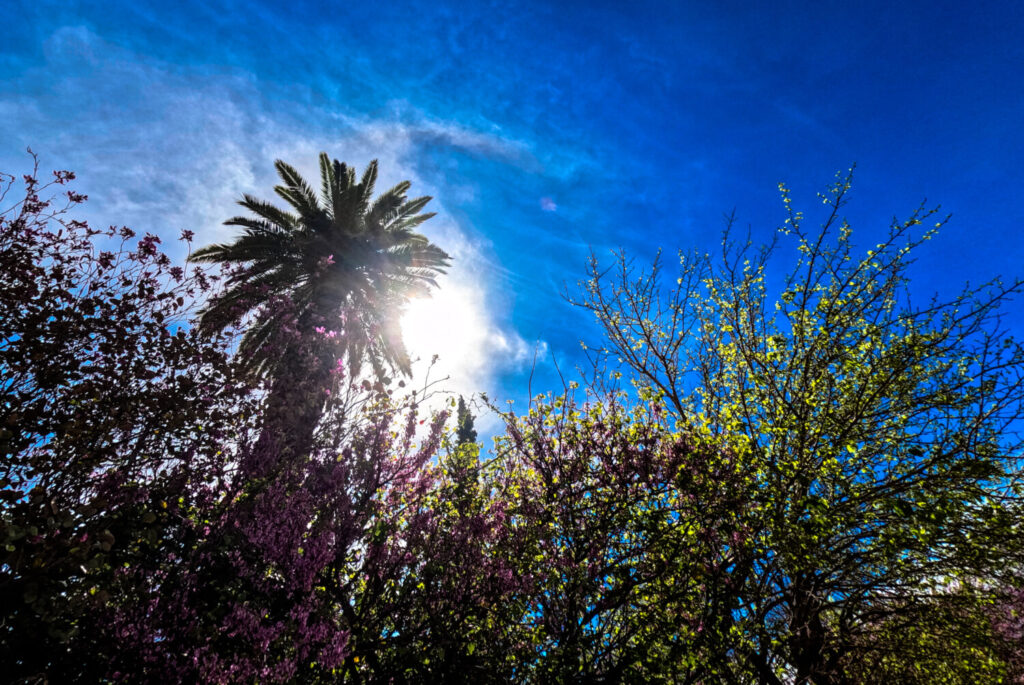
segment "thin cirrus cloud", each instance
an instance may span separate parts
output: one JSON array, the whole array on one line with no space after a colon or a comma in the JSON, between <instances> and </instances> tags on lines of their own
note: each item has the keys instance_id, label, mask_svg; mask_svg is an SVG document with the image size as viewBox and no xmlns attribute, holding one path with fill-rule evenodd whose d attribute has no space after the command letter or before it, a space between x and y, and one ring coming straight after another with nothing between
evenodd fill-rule
<instances>
[{"instance_id":1,"label":"thin cirrus cloud","mask_svg":"<svg viewBox=\"0 0 1024 685\"><path fill-rule=\"evenodd\" d=\"M427 208L439 214L424 226L424 232L453 256L453 264L433 302L413 302L406 317L416 322L409 345L414 355L424 358L441 355L432 377L449 377L445 388L466 394L490 388L496 374L519 370L532 359L533 349L491 303L485 287L493 259L488 257L489 243L469 226L461 225L438 197L453 194L472 198L475 189L464 186L450 189L419 172L416 161L423 151L440 146L518 166L529 163L529 153L522 144L453 123L426 118L399 101L380 119L302 107L301 116L265 101L253 76L240 70L187 69L135 54L108 43L85 27L65 27L53 32L44 44L44 62L25 65L20 76L0 84L0 115L15 135L0 147L0 169L14 171L23 170L31 162L22 151L29 146L38 154L43 168L68 168L79 172L79 187L91 197L82 210L94 225L122 224L162 236L174 257L174 239L184 227L196 232L196 244L230 239L232 230L221 223L238 209L235 203L243 192L270 199L277 180L271 161L284 158L308 178L317 178L317 154L322 150L361 169L373 158L380 161L379 190L408 178L412 193L436 196Z\"/></svg>"}]
</instances>

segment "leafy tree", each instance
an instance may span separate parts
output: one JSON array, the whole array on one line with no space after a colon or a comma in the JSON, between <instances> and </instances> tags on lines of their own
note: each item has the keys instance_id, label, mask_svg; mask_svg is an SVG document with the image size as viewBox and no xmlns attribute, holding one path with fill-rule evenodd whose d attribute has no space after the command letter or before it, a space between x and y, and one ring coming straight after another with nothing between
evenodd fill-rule
<instances>
[{"instance_id":1,"label":"leafy tree","mask_svg":"<svg viewBox=\"0 0 1024 685\"><path fill-rule=\"evenodd\" d=\"M463 397L459 396L456 415L457 422L456 441L459 444L475 443L477 439L477 433L474 426L474 416L467 406Z\"/></svg>"},{"instance_id":2,"label":"leafy tree","mask_svg":"<svg viewBox=\"0 0 1024 685\"><path fill-rule=\"evenodd\" d=\"M230 475L230 445L244 438L247 390L233 379L225 340L211 339L183 326L189 302L211 286L203 272L186 273L158 251L159 239L148 234L138 241L128 228L99 231L69 217L67 211L86 198L68 188L75 175L59 170L49 184L40 183L35 172L24 177L24 195L13 199L14 177L3 177L0 202L11 201L0 214L0 538L0 656L7 681L93 682L102 677L117 643L109 619L124 600L122 573L127 569L153 569L181 553L188 526L181 513L208 500Z\"/></svg>"},{"instance_id":3,"label":"leafy tree","mask_svg":"<svg viewBox=\"0 0 1024 685\"><path fill-rule=\"evenodd\" d=\"M246 194L239 204L254 216L232 218L225 223L244 230L233 243L206 246L190 256L193 261L219 263L233 267L225 290L212 300L200 319L205 329L218 330L252 313L252 320L236 354L253 373L271 380L264 440L274 439L300 454L307 451L328 395L336 361L347 356L349 376L356 377L364 362L369 362L378 378L383 378L388 368L408 375L409 363L398 324L402 305L411 297L425 295L448 264L448 254L413 230L434 214L420 213L431 197L405 199L410 183L406 180L373 199L378 166L374 159L357 182L355 169L320 153L321 192L318 196L293 167L279 160L274 163L282 182L274 191L290 205L291 212ZM283 298L292 306L280 306Z\"/></svg>"},{"instance_id":4,"label":"leafy tree","mask_svg":"<svg viewBox=\"0 0 1024 685\"><path fill-rule=\"evenodd\" d=\"M989 602L1003 572L1020 567L1018 523L1009 505L1017 495L1011 486L1021 445L1014 432L1024 414L1024 351L1001 329L997 308L1023 289L1019 281L966 288L958 297L912 306L907 285L912 255L944 222L922 206L904 221L893 221L885 238L862 256L855 253L850 225L840 216L851 184L846 175L821 197L829 210L819 230L808 230L783 187L787 217L778 239L758 250L726 233L721 259L681 253L678 273L667 279L660 257L649 270L637 270L622 252L608 271L593 258L576 304L593 312L606 337L590 350L597 369L606 361L619 362L638 386L660 394L681 423L697 435L739 440L738 457L744 465L746 509L757 518L739 610L742 639L727 643L740 679L769 683L847 683L850 663L904 660L897 634L942 635L928 628L929 617L962 615L964 602ZM971 650L966 646L935 655L964 680L988 677L972 658L954 662ZM776 289L770 285L783 239L795 244L795 264Z\"/></svg>"},{"instance_id":5,"label":"leafy tree","mask_svg":"<svg viewBox=\"0 0 1024 685\"><path fill-rule=\"evenodd\" d=\"M370 421L347 445L333 445L302 460L290 460L263 474L256 485L247 477L234 480L215 504L193 513L198 518L194 544L178 561L162 567L156 582L134 584L142 589L118 622L133 628L122 633L122 649L112 666L136 680L159 682L313 682L362 681L361 673L400 667L387 656L408 634L394 632L409 613L410 588L415 592L422 550L409 542L432 512L423 504L436 476L428 461L438 447L444 415L434 420L422 447L411 442L418 420L411 412L402 431L393 430L399 407L385 403L369 408ZM274 460L276 453L254 462Z\"/></svg>"},{"instance_id":6,"label":"leafy tree","mask_svg":"<svg viewBox=\"0 0 1024 685\"><path fill-rule=\"evenodd\" d=\"M728 676L723 648L732 629L750 529L744 521L743 474L729 447L700 441L691 433L675 428L661 401L641 400L630 410L618 396L597 396L581 406L568 394L557 398L539 398L526 417L507 416L507 432L499 438L490 486L506 503L510 531L496 552L511 560L524 584L495 609L498 624L513 637L494 641L496 645L513 644L516 682L701 682Z\"/></svg>"}]
</instances>

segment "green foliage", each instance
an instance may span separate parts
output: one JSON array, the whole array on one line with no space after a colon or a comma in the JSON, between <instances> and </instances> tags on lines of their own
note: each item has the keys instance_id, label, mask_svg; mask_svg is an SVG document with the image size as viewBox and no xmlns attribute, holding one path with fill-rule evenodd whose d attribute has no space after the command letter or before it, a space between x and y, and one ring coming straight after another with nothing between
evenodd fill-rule
<instances>
[{"instance_id":1,"label":"green foliage","mask_svg":"<svg viewBox=\"0 0 1024 685\"><path fill-rule=\"evenodd\" d=\"M917 685L940 683L952 685L970 685L981 682L991 683L1012 682L1002 650L1002 640L993 629L988 610L990 599L986 594L950 587L941 595L928 602L909 602L897 600L901 604L878 616L878 622L860 633L839 669L848 680L855 682L896 682Z\"/></svg>"},{"instance_id":2,"label":"green foliage","mask_svg":"<svg viewBox=\"0 0 1024 685\"><path fill-rule=\"evenodd\" d=\"M1012 436L1024 402L1024 352L999 329L997 307L1022 289L1020 282L969 288L951 300L911 306L907 285L912 252L932 237L943 222L922 206L903 222L893 221L885 239L861 256L854 252L851 227L839 216L851 184L846 175L821 197L829 211L820 229L810 233L782 187L788 214L779 239L759 250L726 234L721 258L680 254L679 274L666 285L660 258L649 271L638 272L621 252L614 270L604 271L594 258L577 304L594 312L606 335L604 344L590 348L599 368L606 359L622 364L638 386L663 395L683 427L734 446L746 467L745 487L759 533L752 549L740 613L745 643L736 653L738 671L766 681L840 682L845 665L896 649L896 642L873 640L871 634L906 617L941 611L953 581L983 596L1003 572L1020 568L1017 522L1007 507L1021 445ZM777 289L768 286L781 239L795 243L795 263ZM922 617L912 628L929 635Z\"/></svg>"},{"instance_id":3,"label":"green foliage","mask_svg":"<svg viewBox=\"0 0 1024 685\"><path fill-rule=\"evenodd\" d=\"M510 419L505 436L499 439L494 488L497 497L508 501L512 546L507 554L526 584L514 590L498 614L502 624L519 636L517 680L521 682L683 682L722 676L737 603L735 578L742 577L743 552L750 530L744 521L742 474L733 454L671 427L660 402L642 402L628 409L620 397L596 396L580 406L568 395L558 398L539 398L526 417Z\"/></svg>"},{"instance_id":4,"label":"green foliage","mask_svg":"<svg viewBox=\"0 0 1024 685\"><path fill-rule=\"evenodd\" d=\"M474 417L468 408L463 397L461 395L458 401L456 417L457 422L456 437L457 444L464 444L475 443L477 439L477 433L474 426Z\"/></svg>"}]
</instances>

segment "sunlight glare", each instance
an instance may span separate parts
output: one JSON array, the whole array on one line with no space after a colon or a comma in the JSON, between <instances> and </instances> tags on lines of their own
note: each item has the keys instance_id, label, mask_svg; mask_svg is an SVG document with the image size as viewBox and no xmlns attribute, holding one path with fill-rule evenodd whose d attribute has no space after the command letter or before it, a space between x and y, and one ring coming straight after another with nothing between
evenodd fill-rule
<instances>
[{"instance_id":1,"label":"sunlight glare","mask_svg":"<svg viewBox=\"0 0 1024 685\"><path fill-rule=\"evenodd\" d=\"M430 374L433 379L449 376L456 386L468 389L481 380L484 349L494 346L487 317L481 293L459 284L448 282L433 291L430 297L410 301L401 320L404 340L412 360L419 359L414 372L417 376L423 373L434 355L438 355L438 362Z\"/></svg>"}]
</instances>

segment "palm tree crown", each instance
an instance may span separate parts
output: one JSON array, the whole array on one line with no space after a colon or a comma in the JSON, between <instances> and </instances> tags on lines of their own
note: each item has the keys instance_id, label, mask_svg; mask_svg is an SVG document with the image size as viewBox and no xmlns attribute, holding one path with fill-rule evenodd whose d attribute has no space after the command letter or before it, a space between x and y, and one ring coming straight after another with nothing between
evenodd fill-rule
<instances>
[{"instance_id":1,"label":"palm tree crown","mask_svg":"<svg viewBox=\"0 0 1024 685\"><path fill-rule=\"evenodd\" d=\"M386 367L409 374L409 359L397 325L402 306L410 297L426 295L449 264L450 256L414 229L435 213L419 213L431 197L405 198L411 183L403 181L372 200L379 166L372 160L357 183L355 169L322 153L319 158L322 187L318 196L293 167L279 160L274 163L282 182L274 191L290 205L290 212L246 194L239 203L254 215L236 217L224 223L244 229L232 243L205 246L190 257L192 261L226 263L237 267L227 281L226 290L203 310L200 325L216 330L257 312L238 349L254 373L275 377L280 373L281 351L274 336L285 323L281 314L263 304L279 296L288 297L297 316L301 335L311 334L315 325L337 329L337 355L346 354L353 375L368 360L379 375Z\"/></svg>"}]
</instances>

